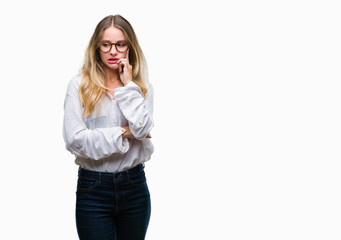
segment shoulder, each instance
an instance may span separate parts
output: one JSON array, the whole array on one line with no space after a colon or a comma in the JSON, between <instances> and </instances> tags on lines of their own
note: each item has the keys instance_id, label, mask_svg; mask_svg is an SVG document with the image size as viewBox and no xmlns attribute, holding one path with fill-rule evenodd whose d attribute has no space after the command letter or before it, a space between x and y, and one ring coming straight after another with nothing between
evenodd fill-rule
<instances>
[{"instance_id":1,"label":"shoulder","mask_svg":"<svg viewBox=\"0 0 341 240\"><path fill-rule=\"evenodd\" d=\"M77 76L71 79L69 83L69 86L74 86L79 88L79 87L81 83L83 78L82 75L77 75Z\"/></svg>"},{"instance_id":2,"label":"shoulder","mask_svg":"<svg viewBox=\"0 0 341 240\"><path fill-rule=\"evenodd\" d=\"M153 89L152 84L148 81L147 80L146 85L148 89L149 91L149 89Z\"/></svg>"},{"instance_id":3,"label":"shoulder","mask_svg":"<svg viewBox=\"0 0 341 240\"><path fill-rule=\"evenodd\" d=\"M148 95L151 96L153 95L153 90L154 92L152 84L148 81L147 83L146 81L147 90L148 88L147 97Z\"/></svg>"},{"instance_id":4,"label":"shoulder","mask_svg":"<svg viewBox=\"0 0 341 240\"><path fill-rule=\"evenodd\" d=\"M83 78L82 75L79 75L75 77L70 80L67 88L67 94L73 94L77 93L78 95L79 88L81 84Z\"/></svg>"},{"instance_id":5,"label":"shoulder","mask_svg":"<svg viewBox=\"0 0 341 240\"><path fill-rule=\"evenodd\" d=\"M147 88L148 92L151 91L152 92L153 91L153 87L151 83L149 81L145 81L144 83L146 88Z\"/></svg>"}]
</instances>

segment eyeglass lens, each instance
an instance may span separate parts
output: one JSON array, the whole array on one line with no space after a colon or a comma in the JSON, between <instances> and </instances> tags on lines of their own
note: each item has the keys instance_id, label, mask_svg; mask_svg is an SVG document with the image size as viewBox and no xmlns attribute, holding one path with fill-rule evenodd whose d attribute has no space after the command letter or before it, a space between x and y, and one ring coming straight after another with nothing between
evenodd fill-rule
<instances>
[{"instance_id":1,"label":"eyeglass lens","mask_svg":"<svg viewBox=\"0 0 341 240\"><path fill-rule=\"evenodd\" d=\"M128 50L128 45L127 43L122 41L123 42L112 43L105 41L100 43L100 50L105 53L111 51L112 45L115 45L116 50L120 52L124 52Z\"/></svg>"}]
</instances>

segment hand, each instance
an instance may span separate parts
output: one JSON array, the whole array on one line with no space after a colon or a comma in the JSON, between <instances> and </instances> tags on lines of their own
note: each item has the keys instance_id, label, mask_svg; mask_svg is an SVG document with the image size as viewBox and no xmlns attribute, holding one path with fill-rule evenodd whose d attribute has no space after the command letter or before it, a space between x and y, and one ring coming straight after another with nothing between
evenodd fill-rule
<instances>
[{"instance_id":1,"label":"hand","mask_svg":"<svg viewBox=\"0 0 341 240\"><path fill-rule=\"evenodd\" d=\"M130 130L129 125L123 127L122 128L126 130L124 134L122 136L123 138L136 139L132 134ZM150 133L145 137L147 138L151 138L151 134Z\"/></svg>"},{"instance_id":2,"label":"hand","mask_svg":"<svg viewBox=\"0 0 341 240\"><path fill-rule=\"evenodd\" d=\"M119 67L119 71L120 79L124 86L128 84L131 80L132 82L132 67L129 62L129 48L126 53L126 58L121 58L118 62Z\"/></svg>"}]
</instances>

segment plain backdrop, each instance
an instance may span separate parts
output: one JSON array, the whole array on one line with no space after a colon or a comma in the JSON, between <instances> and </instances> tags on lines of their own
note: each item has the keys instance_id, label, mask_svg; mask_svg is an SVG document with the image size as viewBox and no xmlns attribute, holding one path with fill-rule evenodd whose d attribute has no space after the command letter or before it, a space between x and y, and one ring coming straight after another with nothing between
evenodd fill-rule
<instances>
[{"instance_id":1,"label":"plain backdrop","mask_svg":"<svg viewBox=\"0 0 341 240\"><path fill-rule=\"evenodd\" d=\"M0 3L1 115L1 196L0 201L1 239L77 239L74 215L77 171L73 156L65 149L62 134L63 103L67 85L70 79L77 75L82 65L85 50L97 23L108 14L120 14L129 20L134 28L149 65L150 81L154 87L155 98L153 140L155 151L151 159L146 165L146 172L152 200L152 215L147 236L148 240L188 239L265 240L341 239L340 149L341 117L340 110L341 18L339 1L270 0L210 1L36 1L14 1Z\"/></svg>"}]
</instances>

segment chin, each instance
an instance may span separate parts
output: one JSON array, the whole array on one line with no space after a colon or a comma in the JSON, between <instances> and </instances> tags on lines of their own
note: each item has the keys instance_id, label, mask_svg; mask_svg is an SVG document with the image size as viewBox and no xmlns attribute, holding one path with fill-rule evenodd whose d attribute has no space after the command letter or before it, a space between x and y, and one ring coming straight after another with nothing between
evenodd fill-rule
<instances>
[{"instance_id":1,"label":"chin","mask_svg":"<svg viewBox=\"0 0 341 240\"><path fill-rule=\"evenodd\" d=\"M118 70L118 67L120 67L116 64L112 64L114 65L106 65L108 69L114 70Z\"/></svg>"}]
</instances>

